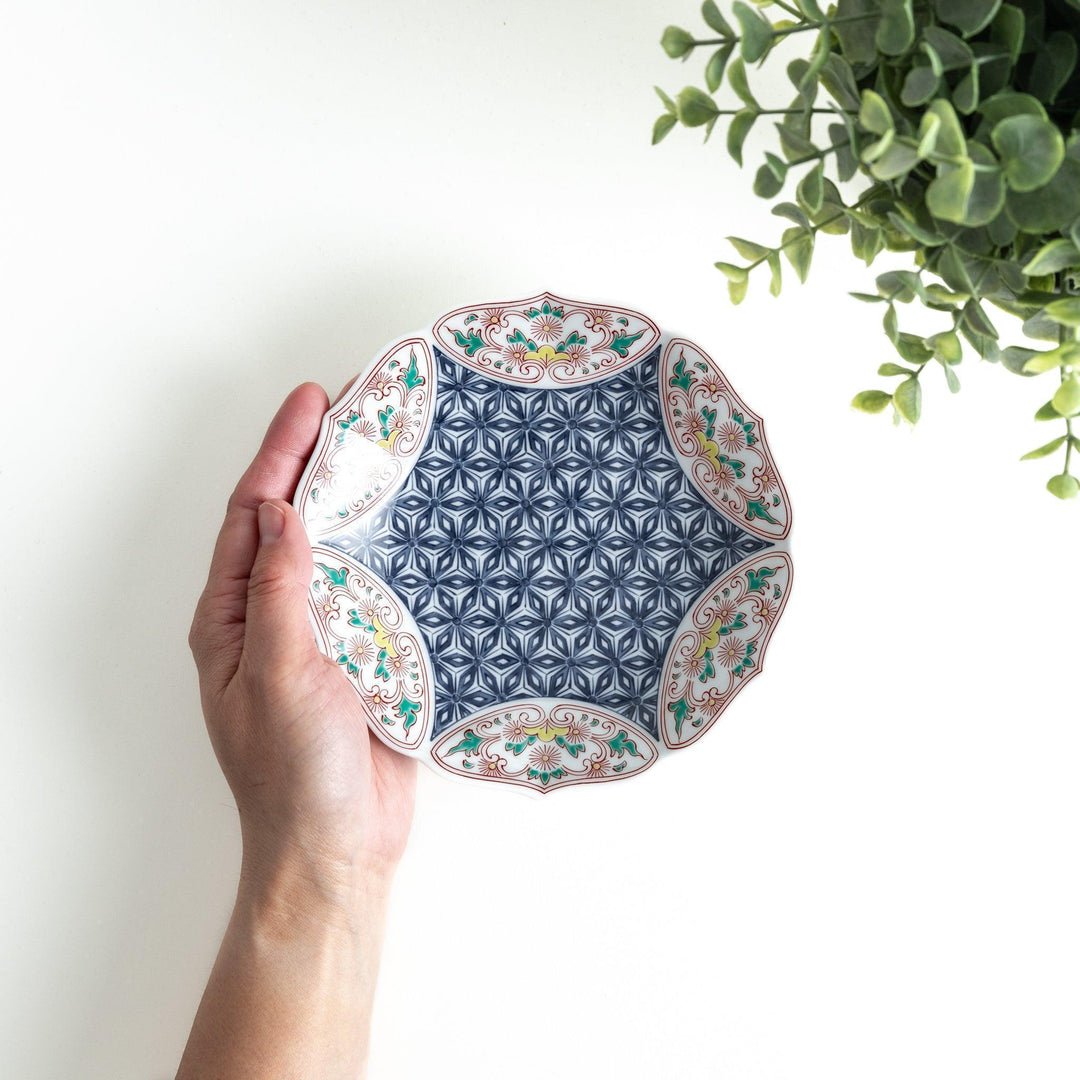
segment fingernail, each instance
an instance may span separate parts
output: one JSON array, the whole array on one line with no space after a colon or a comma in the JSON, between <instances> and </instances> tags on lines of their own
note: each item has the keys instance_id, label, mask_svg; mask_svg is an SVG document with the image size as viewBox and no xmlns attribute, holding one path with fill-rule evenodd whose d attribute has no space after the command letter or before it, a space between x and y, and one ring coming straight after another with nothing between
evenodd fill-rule
<instances>
[{"instance_id":1,"label":"fingernail","mask_svg":"<svg viewBox=\"0 0 1080 1080\"><path fill-rule=\"evenodd\" d=\"M278 540L281 536L284 528L285 520L284 514L280 508L269 502L263 502L258 509L258 521L260 540L260 545Z\"/></svg>"}]
</instances>

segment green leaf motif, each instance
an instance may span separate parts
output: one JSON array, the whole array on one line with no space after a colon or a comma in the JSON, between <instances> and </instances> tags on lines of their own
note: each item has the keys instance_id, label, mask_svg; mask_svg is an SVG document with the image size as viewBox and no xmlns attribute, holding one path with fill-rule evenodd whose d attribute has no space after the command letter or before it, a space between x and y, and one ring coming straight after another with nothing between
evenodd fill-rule
<instances>
[{"instance_id":1,"label":"green leaf motif","mask_svg":"<svg viewBox=\"0 0 1080 1080\"><path fill-rule=\"evenodd\" d=\"M334 568L321 563L315 565L317 565L326 575L332 586L345 587L347 583L348 571L346 567Z\"/></svg>"},{"instance_id":2,"label":"green leaf motif","mask_svg":"<svg viewBox=\"0 0 1080 1080\"><path fill-rule=\"evenodd\" d=\"M692 711L692 708L684 695L677 702L669 702L667 706L668 710L673 713L676 735L681 736L683 724Z\"/></svg>"},{"instance_id":3,"label":"green leaf motif","mask_svg":"<svg viewBox=\"0 0 1080 1080\"><path fill-rule=\"evenodd\" d=\"M764 566L759 570L749 569L747 572L747 586L749 592L765 592L768 579L775 576L777 571L773 568L768 566Z\"/></svg>"},{"instance_id":4,"label":"green leaf motif","mask_svg":"<svg viewBox=\"0 0 1080 1080\"><path fill-rule=\"evenodd\" d=\"M669 381L669 385L676 387L688 392L693 381L693 375L686 369L687 361L684 353L682 353L673 368L673 374Z\"/></svg>"},{"instance_id":5,"label":"green leaf motif","mask_svg":"<svg viewBox=\"0 0 1080 1080\"><path fill-rule=\"evenodd\" d=\"M636 743L629 737L628 732L624 729L620 729L614 738L605 740L612 753L621 758L625 753L631 756L642 757L636 746Z\"/></svg>"},{"instance_id":6,"label":"green leaf motif","mask_svg":"<svg viewBox=\"0 0 1080 1080\"><path fill-rule=\"evenodd\" d=\"M457 744L448 750L446 754L451 754L461 752L467 756L479 750L483 740L473 729L467 729L463 734L462 740Z\"/></svg>"},{"instance_id":7,"label":"green leaf motif","mask_svg":"<svg viewBox=\"0 0 1080 1080\"><path fill-rule=\"evenodd\" d=\"M425 381L424 377L418 374L417 363L415 352L411 350L410 358L408 366L401 377L408 391L410 391L416 387L423 385Z\"/></svg>"},{"instance_id":8,"label":"green leaf motif","mask_svg":"<svg viewBox=\"0 0 1080 1080\"><path fill-rule=\"evenodd\" d=\"M764 520L772 524L778 525L780 524L770 513L768 509L760 500L748 501L745 518L748 522L757 519Z\"/></svg>"},{"instance_id":9,"label":"green leaf motif","mask_svg":"<svg viewBox=\"0 0 1080 1080\"><path fill-rule=\"evenodd\" d=\"M417 716L420 706L419 702L404 697L395 707L395 711L403 723L403 728L406 734L417 721Z\"/></svg>"},{"instance_id":10,"label":"green leaf motif","mask_svg":"<svg viewBox=\"0 0 1080 1080\"><path fill-rule=\"evenodd\" d=\"M470 330L467 336L459 330L455 329L453 333L456 343L463 348L467 356L473 356L478 349L482 348L484 344L483 340L475 330Z\"/></svg>"},{"instance_id":11,"label":"green leaf motif","mask_svg":"<svg viewBox=\"0 0 1080 1080\"><path fill-rule=\"evenodd\" d=\"M643 336L644 330L632 334L628 334L624 332L618 332L607 347L619 355L624 358L628 355L629 349L637 340Z\"/></svg>"}]
</instances>

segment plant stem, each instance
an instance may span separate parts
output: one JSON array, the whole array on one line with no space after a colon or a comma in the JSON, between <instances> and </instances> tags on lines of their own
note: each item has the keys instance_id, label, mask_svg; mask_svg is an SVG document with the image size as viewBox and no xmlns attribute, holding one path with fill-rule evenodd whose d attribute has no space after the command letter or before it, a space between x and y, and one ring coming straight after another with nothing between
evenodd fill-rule
<instances>
[{"instance_id":1,"label":"plant stem","mask_svg":"<svg viewBox=\"0 0 1080 1080\"><path fill-rule=\"evenodd\" d=\"M778 29L771 28L771 34L774 40L802 32L829 29L834 26L874 19L880 20L882 16L880 11L865 12L839 17L827 18L820 22L805 19L801 12L796 12L789 8L784 8L793 14L797 14L806 20L796 26ZM743 40L742 34L712 39L692 39L693 46L736 44ZM916 11L926 10L917 7Z\"/></svg>"},{"instance_id":2,"label":"plant stem","mask_svg":"<svg viewBox=\"0 0 1080 1080\"><path fill-rule=\"evenodd\" d=\"M1066 427L1065 456L1062 470L1064 474L1069 474L1072 450L1072 417L1065 417L1065 423ZM1075 333L1063 324L1059 329L1059 344L1063 345L1076 338ZM1064 367L1059 371L1060 381L1064 383L1066 376Z\"/></svg>"},{"instance_id":3,"label":"plant stem","mask_svg":"<svg viewBox=\"0 0 1080 1080\"><path fill-rule=\"evenodd\" d=\"M799 241L806 234L814 235L827 225L843 217L846 211L857 208L871 197L867 194L838 213L831 216L816 224L812 223L809 230L801 229L800 234L783 243L777 247L769 250L766 255L749 264L744 268L749 272L768 260L769 254L778 253L790 245Z\"/></svg>"}]
</instances>

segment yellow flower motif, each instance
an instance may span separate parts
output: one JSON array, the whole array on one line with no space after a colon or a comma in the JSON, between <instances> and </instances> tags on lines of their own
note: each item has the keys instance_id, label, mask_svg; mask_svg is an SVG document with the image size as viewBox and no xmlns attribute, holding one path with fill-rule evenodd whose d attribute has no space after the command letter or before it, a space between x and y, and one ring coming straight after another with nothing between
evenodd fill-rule
<instances>
[{"instance_id":1,"label":"yellow flower motif","mask_svg":"<svg viewBox=\"0 0 1080 1080\"><path fill-rule=\"evenodd\" d=\"M570 728L566 726L557 726L547 721L545 721L538 725L524 725L523 728L526 734L534 736L542 741L547 742L554 740L557 736L561 736L565 737Z\"/></svg>"},{"instance_id":2,"label":"yellow flower motif","mask_svg":"<svg viewBox=\"0 0 1080 1080\"><path fill-rule=\"evenodd\" d=\"M566 352L558 351L553 347L549 345L542 345L537 350L526 353L525 359L540 362L544 367L548 367L557 362L569 362L570 358Z\"/></svg>"}]
</instances>

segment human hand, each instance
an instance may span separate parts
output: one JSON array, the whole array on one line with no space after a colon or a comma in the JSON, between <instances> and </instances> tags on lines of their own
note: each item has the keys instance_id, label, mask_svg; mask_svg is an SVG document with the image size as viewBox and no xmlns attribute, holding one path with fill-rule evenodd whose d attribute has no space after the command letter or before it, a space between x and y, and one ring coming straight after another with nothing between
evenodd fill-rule
<instances>
[{"instance_id":1,"label":"human hand","mask_svg":"<svg viewBox=\"0 0 1080 1080\"><path fill-rule=\"evenodd\" d=\"M196 609L189 640L199 672L202 704L211 741L239 809L244 851L240 882L261 883L283 871L327 894L346 893L366 881L388 877L402 854L412 816L416 763L371 737L359 702L340 669L318 651L306 606L312 570L311 546L298 515L288 503L314 445L328 401L321 387L308 382L293 391L278 411L255 458L233 492L217 542L206 587Z\"/></svg>"}]
</instances>

